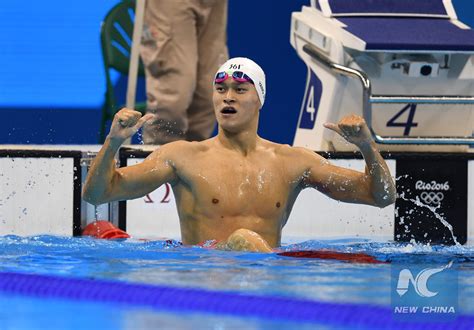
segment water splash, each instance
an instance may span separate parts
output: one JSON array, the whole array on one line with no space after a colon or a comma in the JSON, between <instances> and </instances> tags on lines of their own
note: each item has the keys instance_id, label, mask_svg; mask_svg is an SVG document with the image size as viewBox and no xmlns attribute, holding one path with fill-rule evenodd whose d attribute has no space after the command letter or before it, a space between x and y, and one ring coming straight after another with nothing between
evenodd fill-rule
<instances>
[{"instance_id":1,"label":"water splash","mask_svg":"<svg viewBox=\"0 0 474 330\"><path fill-rule=\"evenodd\" d=\"M410 198L406 198L404 192L400 193L402 194L398 194L398 198L400 198L405 201L412 202L414 205L428 209L441 223L443 225L449 230L453 240L455 243L455 245L461 245L457 240L456 236L454 234L452 225L444 218L436 212L440 205L436 207L434 207L427 205L423 203L419 200L418 196L416 196L416 199Z\"/></svg>"},{"instance_id":2,"label":"water splash","mask_svg":"<svg viewBox=\"0 0 474 330\"><path fill-rule=\"evenodd\" d=\"M245 190L245 186L250 186L251 182L250 181L249 174L247 173L245 178L239 186L238 191L239 189L238 196L241 197L245 194L244 188Z\"/></svg>"},{"instance_id":3,"label":"water splash","mask_svg":"<svg viewBox=\"0 0 474 330\"><path fill-rule=\"evenodd\" d=\"M266 170L265 169L261 169L263 170L259 171L257 178L257 190L259 193L263 193L264 186L266 182L265 178L266 172Z\"/></svg>"}]
</instances>

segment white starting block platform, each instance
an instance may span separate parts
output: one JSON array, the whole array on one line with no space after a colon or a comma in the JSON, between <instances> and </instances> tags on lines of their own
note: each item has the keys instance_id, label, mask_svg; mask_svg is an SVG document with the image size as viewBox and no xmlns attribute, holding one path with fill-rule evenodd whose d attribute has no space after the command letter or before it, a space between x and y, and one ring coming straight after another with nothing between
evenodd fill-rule
<instances>
[{"instance_id":1,"label":"white starting block platform","mask_svg":"<svg viewBox=\"0 0 474 330\"><path fill-rule=\"evenodd\" d=\"M328 238L347 237L357 237L403 241L417 240L423 242L453 244L453 235L460 244L474 239L474 154L444 153L383 153L392 173L397 179L397 190L399 194L396 204L383 209L361 205L337 202L312 189L305 189L297 199L287 224L283 230L283 237ZM80 235L86 224L96 220L110 220L133 236L140 238L180 238L180 233L176 205L171 187L165 184L148 195L134 200L115 203L95 207L81 200L80 194L90 162L101 146L32 146L27 149L23 146L5 146L0 151L0 165L3 170L0 179L0 235L20 235L24 236L44 234L61 235ZM123 147L117 155L121 166L131 165L141 161L157 147L148 146ZM337 165L360 170L364 170L364 161L354 153L320 153ZM439 216L453 226L453 234L440 222Z\"/></svg>"},{"instance_id":2,"label":"white starting block platform","mask_svg":"<svg viewBox=\"0 0 474 330\"><path fill-rule=\"evenodd\" d=\"M308 68L307 85L293 145L307 147L313 150L334 151L351 151L355 148L321 125L326 122L336 122L346 114L355 113L365 118L381 150L392 151L421 151L470 152L474 143L474 30L458 20L451 0L314 0L292 15L290 42Z\"/></svg>"}]
</instances>

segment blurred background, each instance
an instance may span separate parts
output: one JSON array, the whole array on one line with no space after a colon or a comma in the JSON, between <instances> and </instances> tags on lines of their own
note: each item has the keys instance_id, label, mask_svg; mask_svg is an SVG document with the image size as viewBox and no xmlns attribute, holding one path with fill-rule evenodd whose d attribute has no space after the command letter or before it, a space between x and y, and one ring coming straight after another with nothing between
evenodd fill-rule
<instances>
[{"instance_id":1,"label":"blurred background","mask_svg":"<svg viewBox=\"0 0 474 330\"><path fill-rule=\"evenodd\" d=\"M28 0L24 1L0 1L0 109L1 117L0 144L97 144L102 105L104 101L105 81L99 37L100 24L108 10L120 0L92 0L67 2L56 0L43 2ZM259 134L263 137L277 142L292 144L305 87L306 68L289 43L291 13L301 9L301 5L309 5L310 0L229 0L228 41L230 57L243 56L252 58L267 72L267 98L261 114ZM474 26L474 0L452 0L459 19L470 26ZM122 91L125 100L126 78L115 74L114 79L117 91ZM138 100L144 100L144 82L140 80L138 88Z\"/></svg>"}]
</instances>

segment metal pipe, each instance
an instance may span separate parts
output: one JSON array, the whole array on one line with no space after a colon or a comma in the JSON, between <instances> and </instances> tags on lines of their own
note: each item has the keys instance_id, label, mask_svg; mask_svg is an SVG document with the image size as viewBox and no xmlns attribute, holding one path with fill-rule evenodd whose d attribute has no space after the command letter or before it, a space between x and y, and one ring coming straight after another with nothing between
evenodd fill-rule
<instances>
[{"instance_id":1,"label":"metal pipe","mask_svg":"<svg viewBox=\"0 0 474 330\"><path fill-rule=\"evenodd\" d=\"M474 97L464 96L419 96L379 95L374 95L370 97L370 103L385 104L406 103L417 104L474 104Z\"/></svg>"},{"instance_id":2,"label":"metal pipe","mask_svg":"<svg viewBox=\"0 0 474 330\"><path fill-rule=\"evenodd\" d=\"M303 45L303 51L328 68L337 73L344 75L358 78L362 85L363 91L363 116L372 135L375 141L380 144L435 145L474 145L474 137L404 137L382 136L375 133L372 127L372 103L420 103L443 104L474 104L474 97L466 96L391 96L381 95L371 96L371 82L367 75L363 72L358 70L334 63L316 47L310 44Z\"/></svg>"}]
</instances>

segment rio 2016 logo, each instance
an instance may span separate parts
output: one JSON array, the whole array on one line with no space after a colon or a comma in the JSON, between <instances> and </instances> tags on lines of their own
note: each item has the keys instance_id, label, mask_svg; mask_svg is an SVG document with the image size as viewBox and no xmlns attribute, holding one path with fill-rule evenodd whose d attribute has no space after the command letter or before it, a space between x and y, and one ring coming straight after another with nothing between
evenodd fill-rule
<instances>
[{"instance_id":1,"label":"rio 2016 logo","mask_svg":"<svg viewBox=\"0 0 474 330\"><path fill-rule=\"evenodd\" d=\"M427 190L444 191L448 191L450 188L449 182L447 181L443 183L439 183L435 181L427 182L421 181L423 180L418 180L415 185L415 189L418 190Z\"/></svg>"},{"instance_id":2,"label":"rio 2016 logo","mask_svg":"<svg viewBox=\"0 0 474 330\"><path fill-rule=\"evenodd\" d=\"M445 196L443 191L450 191L450 186L448 181L443 183L439 183L434 180L430 182L425 182L419 179L415 184L415 189L423 191L419 196L420 200L426 204L435 205L440 205Z\"/></svg>"}]
</instances>

